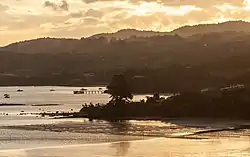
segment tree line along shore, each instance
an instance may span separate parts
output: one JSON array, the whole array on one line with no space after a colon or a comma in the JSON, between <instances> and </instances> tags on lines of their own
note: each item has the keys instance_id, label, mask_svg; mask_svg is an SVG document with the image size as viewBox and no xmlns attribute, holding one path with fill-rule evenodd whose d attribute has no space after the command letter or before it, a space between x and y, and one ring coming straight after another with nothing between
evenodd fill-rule
<instances>
[{"instance_id":1,"label":"tree line along shore","mask_svg":"<svg viewBox=\"0 0 250 157\"><path fill-rule=\"evenodd\" d=\"M133 95L124 76L122 75L114 75L105 92L110 95L110 101L106 104L85 104L79 112L69 113L48 113L50 114L40 113L46 115L72 117L79 117L88 118L91 120L95 119L114 120L138 120L142 119L147 120L158 120L166 118L209 118L250 120L250 90L243 85L233 85L222 88L210 88L204 89L194 92L181 92L173 94L169 98L162 97L157 92L153 96L149 96L144 100L134 102L132 101Z\"/></svg>"}]
</instances>

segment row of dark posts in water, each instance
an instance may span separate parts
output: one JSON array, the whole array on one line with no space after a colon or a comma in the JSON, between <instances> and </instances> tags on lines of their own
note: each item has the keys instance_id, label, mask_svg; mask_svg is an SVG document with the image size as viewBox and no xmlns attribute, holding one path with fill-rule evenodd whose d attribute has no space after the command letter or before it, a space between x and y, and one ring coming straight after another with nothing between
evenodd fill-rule
<instances>
[{"instance_id":1,"label":"row of dark posts in water","mask_svg":"<svg viewBox=\"0 0 250 157\"><path fill-rule=\"evenodd\" d=\"M105 92L103 91L74 91L74 94L102 94Z\"/></svg>"}]
</instances>

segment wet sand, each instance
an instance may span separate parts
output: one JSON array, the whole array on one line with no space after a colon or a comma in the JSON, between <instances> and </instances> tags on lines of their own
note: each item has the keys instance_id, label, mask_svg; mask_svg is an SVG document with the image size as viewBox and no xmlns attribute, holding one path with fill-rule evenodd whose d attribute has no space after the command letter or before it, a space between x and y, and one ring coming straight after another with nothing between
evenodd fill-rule
<instances>
[{"instance_id":1,"label":"wet sand","mask_svg":"<svg viewBox=\"0 0 250 157\"><path fill-rule=\"evenodd\" d=\"M139 121L117 122L96 121L90 122L85 119L45 119L47 118L34 119L30 117L23 117L23 120L14 120L16 123L2 125L0 131L0 157L66 157L70 156L75 157L80 157L84 156L89 157L250 157L250 130L232 131L225 131L206 133L199 135L199 138L178 137L178 136L213 128L228 127L230 124L223 122L205 123L190 121L171 121L167 122L153 121ZM179 135L175 138L169 138L168 135ZM16 115L16 119L21 117ZM195 122L196 127L192 126Z\"/></svg>"},{"instance_id":2,"label":"wet sand","mask_svg":"<svg viewBox=\"0 0 250 157\"><path fill-rule=\"evenodd\" d=\"M142 141L125 141L108 143L90 144L83 144L67 146L57 146L36 148L26 149L8 150L0 151L0 157L8 157L12 156L19 157L41 157L39 156L48 157L66 157L70 156L75 157L84 157L82 156L91 157L152 157L250 157L250 140L242 138L220 139L198 140L172 139L157 138L157 139L146 140Z\"/></svg>"}]
</instances>

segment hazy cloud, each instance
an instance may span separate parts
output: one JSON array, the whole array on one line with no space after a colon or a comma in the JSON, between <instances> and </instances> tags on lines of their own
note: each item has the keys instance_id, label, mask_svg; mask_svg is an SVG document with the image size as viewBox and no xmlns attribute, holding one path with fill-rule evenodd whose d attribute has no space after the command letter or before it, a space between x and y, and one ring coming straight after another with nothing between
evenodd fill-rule
<instances>
[{"instance_id":1,"label":"hazy cloud","mask_svg":"<svg viewBox=\"0 0 250 157\"><path fill-rule=\"evenodd\" d=\"M222 22L228 20L250 20L250 0L0 0L0 38L4 36L5 38L0 39L0 46L14 41L46 36L61 37L75 37L79 38L83 36L88 36L95 33L115 31L126 28L144 29L148 30L163 31L168 31L181 26L202 23ZM43 8L49 8L54 11L50 11Z\"/></svg>"},{"instance_id":2,"label":"hazy cloud","mask_svg":"<svg viewBox=\"0 0 250 157\"><path fill-rule=\"evenodd\" d=\"M84 18L83 22L84 20L84 24L85 24L91 25L98 24L99 20L95 18L91 17L88 17Z\"/></svg>"},{"instance_id":3,"label":"hazy cloud","mask_svg":"<svg viewBox=\"0 0 250 157\"><path fill-rule=\"evenodd\" d=\"M58 7L57 4L54 3L49 1L45 1L44 3L44 7L49 7L53 9L53 10L57 10Z\"/></svg>"},{"instance_id":4,"label":"hazy cloud","mask_svg":"<svg viewBox=\"0 0 250 157\"><path fill-rule=\"evenodd\" d=\"M74 12L70 13L70 16L74 18L78 18L83 17L83 12L81 11L76 11L78 12Z\"/></svg>"},{"instance_id":5,"label":"hazy cloud","mask_svg":"<svg viewBox=\"0 0 250 157\"><path fill-rule=\"evenodd\" d=\"M143 2L150 2L161 3L170 6L190 5L198 6L200 7L204 7L216 5L228 4L240 6L244 5L244 2L247 0L81 0L86 3L104 2L124 1L127 1L135 4L139 4Z\"/></svg>"},{"instance_id":6,"label":"hazy cloud","mask_svg":"<svg viewBox=\"0 0 250 157\"><path fill-rule=\"evenodd\" d=\"M3 12L9 9L10 8L6 5L0 4L0 12Z\"/></svg>"},{"instance_id":7,"label":"hazy cloud","mask_svg":"<svg viewBox=\"0 0 250 157\"><path fill-rule=\"evenodd\" d=\"M48 7L51 8L56 11L59 10L63 10L68 11L69 9L69 5L67 1L66 0L62 0L58 3L54 2L56 1L51 1L47 0L44 2L44 7Z\"/></svg>"},{"instance_id":8,"label":"hazy cloud","mask_svg":"<svg viewBox=\"0 0 250 157\"><path fill-rule=\"evenodd\" d=\"M111 2L116 0L81 0L85 3L93 3L98 2L111 1Z\"/></svg>"},{"instance_id":9,"label":"hazy cloud","mask_svg":"<svg viewBox=\"0 0 250 157\"><path fill-rule=\"evenodd\" d=\"M67 10L69 10L69 5L66 0L62 0L62 4L58 6L62 9L65 10L69 11Z\"/></svg>"},{"instance_id":10,"label":"hazy cloud","mask_svg":"<svg viewBox=\"0 0 250 157\"><path fill-rule=\"evenodd\" d=\"M226 4L230 4L239 6L243 5L245 0L128 0L134 3L139 3L144 1L145 2L153 2L162 3L169 6L173 6L188 5L192 5L200 7L205 7L217 5Z\"/></svg>"},{"instance_id":11,"label":"hazy cloud","mask_svg":"<svg viewBox=\"0 0 250 157\"><path fill-rule=\"evenodd\" d=\"M92 17L101 18L103 15L104 14L100 11L93 9L89 9L85 14L84 16L87 17Z\"/></svg>"}]
</instances>

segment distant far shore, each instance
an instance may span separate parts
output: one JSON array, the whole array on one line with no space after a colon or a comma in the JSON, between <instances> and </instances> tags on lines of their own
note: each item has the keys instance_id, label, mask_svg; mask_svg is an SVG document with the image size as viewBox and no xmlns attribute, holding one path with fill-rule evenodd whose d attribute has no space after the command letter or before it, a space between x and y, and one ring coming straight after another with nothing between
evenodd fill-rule
<instances>
[{"instance_id":1,"label":"distant far shore","mask_svg":"<svg viewBox=\"0 0 250 157\"><path fill-rule=\"evenodd\" d=\"M56 88L65 87L72 87L77 89L77 88L81 89L79 88L94 88L92 87L101 88L106 88L107 85L105 84L106 85L102 84L98 84L100 85L88 85L86 86L82 85L84 86L78 85L80 86L72 85L5 85L7 86L3 85L0 85L0 88L6 88L11 87L15 88L19 89L18 88L22 89L22 87L43 87L54 88L52 89L56 90ZM150 92L146 91L148 92L133 92L134 95L152 95L156 92ZM168 92L161 92L159 93L163 96L168 96L172 93Z\"/></svg>"},{"instance_id":2,"label":"distant far shore","mask_svg":"<svg viewBox=\"0 0 250 157\"><path fill-rule=\"evenodd\" d=\"M25 106L27 104L23 104L13 103L2 103L1 105L0 103L0 107L3 106Z\"/></svg>"},{"instance_id":3,"label":"distant far shore","mask_svg":"<svg viewBox=\"0 0 250 157\"><path fill-rule=\"evenodd\" d=\"M77 118L86 118L90 120L96 120L115 121L125 121L129 120L148 121L157 121L176 120L182 120L201 121L231 121L229 122L236 121L244 121L249 122L250 119L246 118L242 118L222 117L191 117L193 116L187 117L174 117L148 116L135 116L117 117L93 117L89 115L78 112L56 112L52 113L42 112L43 113L39 113L39 115L52 117L56 119L60 119ZM249 125L250 127L250 124Z\"/></svg>"},{"instance_id":4,"label":"distant far shore","mask_svg":"<svg viewBox=\"0 0 250 157\"><path fill-rule=\"evenodd\" d=\"M81 116L76 116L70 115L72 116L53 117L56 119L62 119L79 118L87 118L91 120L96 120L113 121L128 121L132 120L139 121L167 121L171 120L176 121L180 120L195 121L223 121L227 122L228 121L232 122L233 121L237 122L240 121L240 122L244 121L249 122L250 120L250 119L246 119L226 118L208 117L173 117L138 117L129 117L111 118L104 118L106 117L100 118L94 118L92 119L87 116L79 117ZM50 113L50 115L53 115L53 113ZM246 126L249 126L250 128L250 124Z\"/></svg>"},{"instance_id":5,"label":"distant far shore","mask_svg":"<svg viewBox=\"0 0 250 157\"><path fill-rule=\"evenodd\" d=\"M107 85L103 84L99 84L101 85L0 85L0 87L77 87L75 88L83 87L87 87L85 88L92 87L104 87Z\"/></svg>"},{"instance_id":6,"label":"distant far shore","mask_svg":"<svg viewBox=\"0 0 250 157\"><path fill-rule=\"evenodd\" d=\"M0 103L0 107L3 106L25 106L28 104L23 104L19 103L21 104L17 103ZM33 105L29 105L32 106L59 106L64 104L31 104Z\"/></svg>"}]
</instances>

